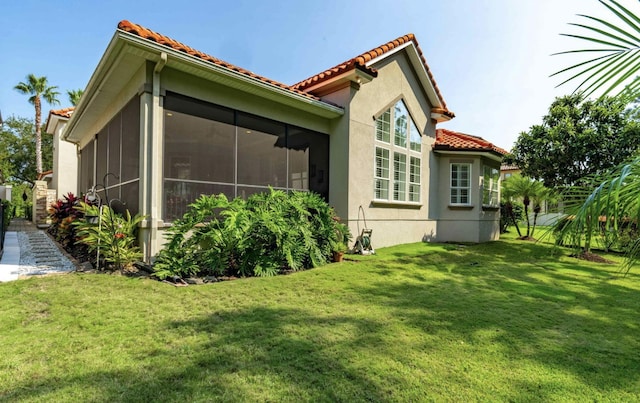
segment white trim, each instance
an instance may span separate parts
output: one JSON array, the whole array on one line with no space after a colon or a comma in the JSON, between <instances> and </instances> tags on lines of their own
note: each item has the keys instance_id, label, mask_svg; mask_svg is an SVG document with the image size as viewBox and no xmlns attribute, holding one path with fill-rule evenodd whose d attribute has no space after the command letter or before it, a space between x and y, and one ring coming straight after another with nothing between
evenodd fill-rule
<instances>
[{"instance_id":1,"label":"white trim","mask_svg":"<svg viewBox=\"0 0 640 403\"><path fill-rule=\"evenodd\" d=\"M472 202L472 190L473 164L468 162L450 162L449 177L448 185L449 190L448 195L448 205L456 207L461 206L475 206ZM468 186L460 186L452 187L452 181L453 178L452 173L452 168L454 165L463 166L467 166L469 170L468 171ZM467 203L456 203L451 201L451 194L453 189L462 190L467 190ZM459 193L457 199L461 199L462 198Z\"/></svg>"},{"instance_id":2,"label":"white trim","mask_svg":"<svg viewBox=\"0 0 640 403\"><path fill-rule=\"evenodd\" d=\"M468 158L473 157L479 156L483 156L496 161L502 161L503 157L502 156L498 156L490 152L486 151L478 151L468 150L462 151L442 150L434 149L433 152L438 154L453 155L464 156Z\"/></svg>"}]
</instances>

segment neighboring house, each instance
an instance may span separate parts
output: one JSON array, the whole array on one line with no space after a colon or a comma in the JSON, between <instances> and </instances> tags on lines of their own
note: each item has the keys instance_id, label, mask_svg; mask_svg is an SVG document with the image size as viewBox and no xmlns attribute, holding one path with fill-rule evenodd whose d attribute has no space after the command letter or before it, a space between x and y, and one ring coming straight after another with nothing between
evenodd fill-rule
<instances>
[{"instance_id":1,"label":"neighboring house","mask_svg":"<svg viewBox=\"0 0 640 403\"><path fill-rule=\"evenodd\" d=\"M56 197L60 198L70 192L76 194L78 191L77 176L78 164L77 148L74 144L62 140L61 136L67 123L74 111L74 106L62 109L50 111L44 128L44 132L53 136L53 170L46 173L49 175L47 182L50 189L54 189L57 193ZM43 178L38 178L38 180L46 180Z\"/></svg>"},{"instance_id":2,"label":"neighboring house","mask_svg":"<svg viewBox=\"0 0 640 403\"><path fill-rule=\"evenodd\" d=\"M501 165L500 170L500 176L501 180L507 179L508 178L514 175L519 174L521 173L521 169L516 165Z\"/></svg>"},{"instance_id":3,"label":"neighboring house","mask_svg":"<svg viewBox=\"0 0 640 403\"><path fill-rule=\"evenodd\" d=\"M147 262L156 254L163 242L162 232L200 195L223 193L231 198L268 190L269 185L275 189L313 191L325 197L355 234L366 225L373 230L372 240L375 247L425 240L465 242L482 242L499 238L499 167L505 151L477 137L435 128L437 123L451 120L455 115L448 108L413 35L403 36L291 86L276 82L193 49L170 38L127 21L121 21L62 135L64 139L77 145L79 160L77 192L85 192L93 186L108 188L109 199L121 199L132 211L147 216L141 227L140 238Z\"/></svg>"}]
</instances>

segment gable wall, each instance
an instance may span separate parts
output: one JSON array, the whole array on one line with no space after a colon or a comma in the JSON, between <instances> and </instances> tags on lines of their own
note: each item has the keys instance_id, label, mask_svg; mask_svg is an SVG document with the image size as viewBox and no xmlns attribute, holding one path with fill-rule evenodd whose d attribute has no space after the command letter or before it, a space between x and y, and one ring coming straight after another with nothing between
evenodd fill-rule
<instances>
[{"instance_id":1,"label":"gable wall","mask_svg":"<svg viewBox=\"0 0 640 403\"><path fill-rule=\"evenodd\" d=\"M372 244L376 247L433 239L436 234L437 202L432 194L437 178L438 165L433 157L432 146L435 141L435 125L430 118L431 106L404 51L400 51L373 66L378 70L378 77L367 83L361 85L359 90L355 93L349 106L349 187L347 215L352 232L357 235L357 230L364 228L362 209L369 228L373 229ZM417 205L406 203L374 203L375 132L375 117L396 103L400 99L404 100L410 115L423 135L422 142L421 202Z\"/></svg>"}]
</instances>

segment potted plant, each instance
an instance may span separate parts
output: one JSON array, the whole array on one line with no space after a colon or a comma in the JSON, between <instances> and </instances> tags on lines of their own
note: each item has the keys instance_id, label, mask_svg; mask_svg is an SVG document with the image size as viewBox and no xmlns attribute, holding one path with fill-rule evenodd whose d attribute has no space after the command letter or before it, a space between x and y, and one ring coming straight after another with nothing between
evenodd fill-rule
<instances>
[{"instance_id":1,"label":"potted plant","mask_svg":"<svg viewBox=\"0 0 640 403\"><path fill-rule=\"evenodd\" d=\"M331 241L331 245L333 256L333 262L342 262L344 254L348 251L348 245L352 238L352 236L349 227L345 224L335 221L335 227L334 236Z\"/></svg>"},{"instance_id":2,"label":"potted plant","mask_svg":"<svg viewBox=\"0 0 640 403\"><path fill-rule=\"evenodd\" d=\"M339 242L334 245L333 250L333 261L336 262L342 262L344 254L347 250L347 246L343 242Z\"/></svg>"}]
</instances>

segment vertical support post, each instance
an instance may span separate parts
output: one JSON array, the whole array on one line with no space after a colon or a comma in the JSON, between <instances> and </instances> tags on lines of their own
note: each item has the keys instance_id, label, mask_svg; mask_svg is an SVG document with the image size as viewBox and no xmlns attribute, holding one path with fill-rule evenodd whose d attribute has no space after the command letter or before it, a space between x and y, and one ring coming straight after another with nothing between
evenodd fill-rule
<instances>
[{"instance_id":1,"label":"vertical support post","mask_svg":"<svg viewBox=\"0 0 640 403\"><path fill-rule=\"evenodd\" d=\"M158 250L159 246L158 226L161 221L162 187L162 144L163 140L161 86L161 72L167 61L167 54L162 52L158 61L149 72L147 82L151 87L149 92L146 84L144 93L140 96L141 108L141 115L140 180L140 186L141 214L147 217L141 224L139 239L145 262L149 263Z\"/></svg>"}]
</instances>

